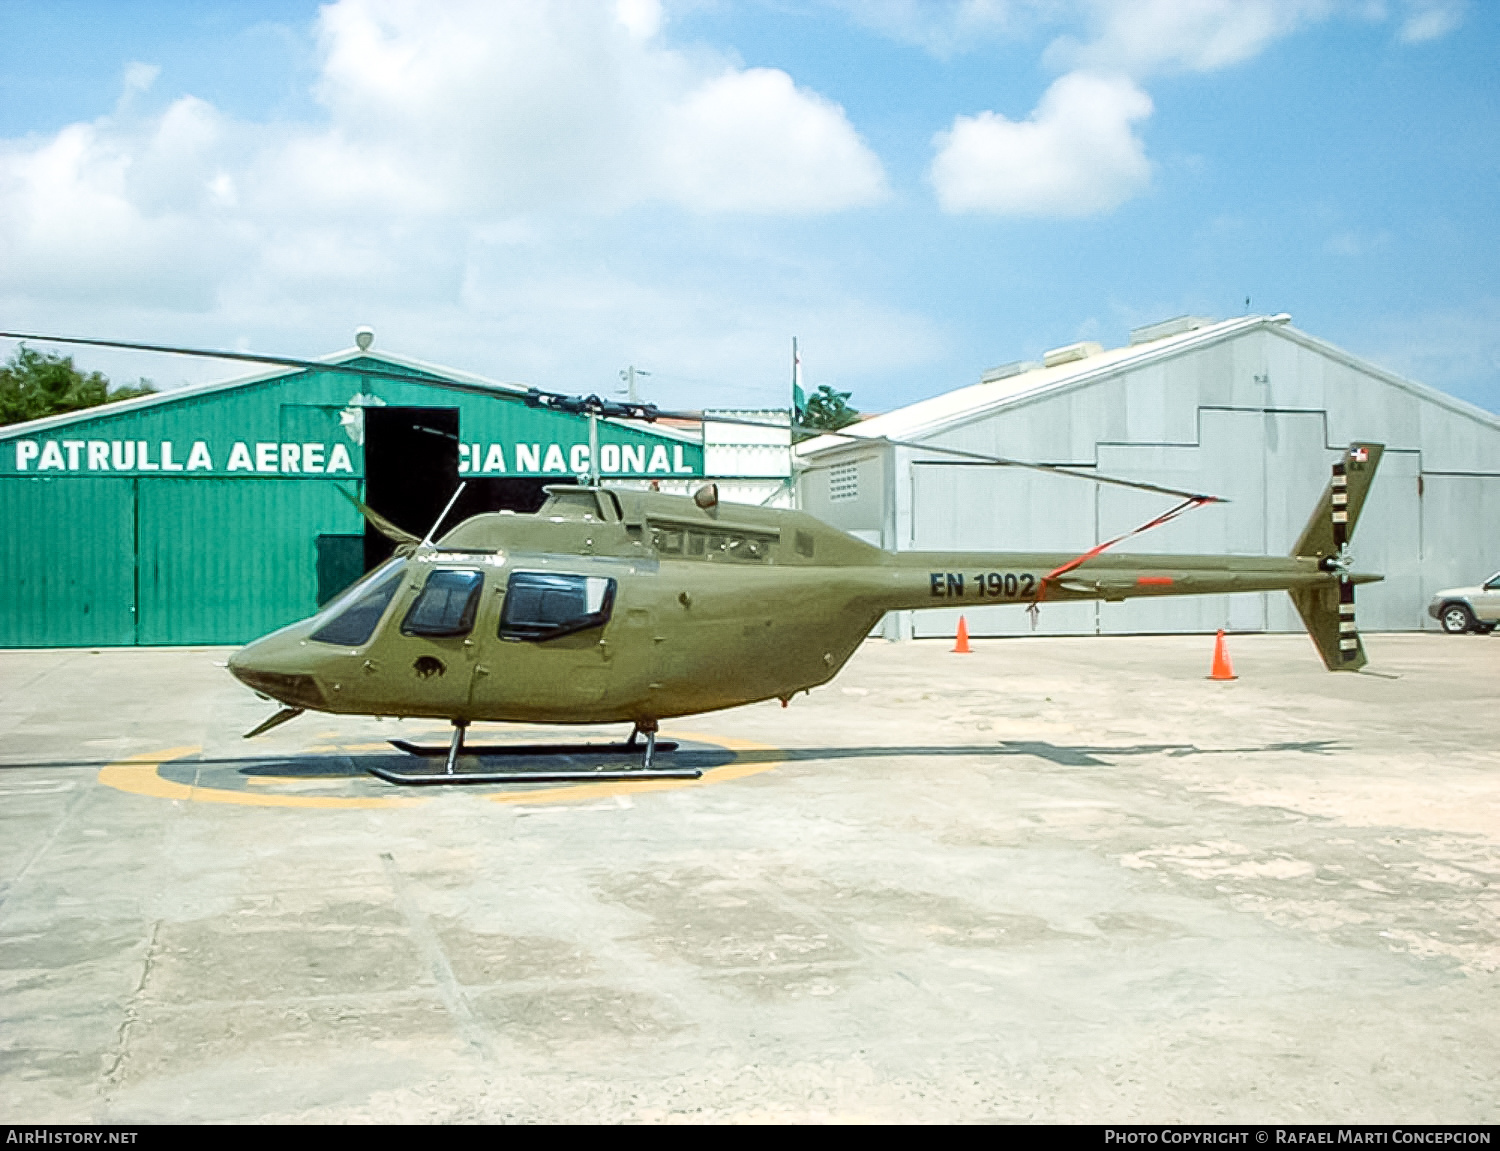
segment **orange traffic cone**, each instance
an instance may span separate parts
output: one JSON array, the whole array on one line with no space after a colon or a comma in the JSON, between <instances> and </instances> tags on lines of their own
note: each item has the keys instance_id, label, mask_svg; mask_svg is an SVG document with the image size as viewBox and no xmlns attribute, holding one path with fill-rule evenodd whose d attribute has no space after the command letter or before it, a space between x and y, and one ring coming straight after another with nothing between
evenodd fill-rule
<instances>
[{"instance_id":1,"label":"orange traffic cone","mask_svg":"<svg viewBox=\"0 0 1500 1151\"><path fill-rule=\"evenodd\" d=\"M1211 672L1209 678L1213 680L1233 680L1237 678L1233 672L1226 645L1224 632L1221 628L1217 634Z\"/></svg>"},{"instance_id":2,"label":"orange traffic cone","mask_svg":"<svg viewBox=\"0 0 1500 1151\"><path fill-rule=\"evenodd\" d=\"M958 624L956 643L953 652L958 653L971 653L965 617L961 615Z\"/></svg>"}]
</instances>

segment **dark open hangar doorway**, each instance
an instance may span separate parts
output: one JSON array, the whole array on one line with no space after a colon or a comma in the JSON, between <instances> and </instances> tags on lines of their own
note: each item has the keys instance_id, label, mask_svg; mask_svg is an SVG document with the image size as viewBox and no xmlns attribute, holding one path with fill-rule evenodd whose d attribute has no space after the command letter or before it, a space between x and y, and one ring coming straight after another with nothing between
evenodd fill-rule
<instances>
[{"instance_id":1,"label":"dark open hangar doorway","mask_svg":"<svg viewBox=\"0 0 1500 1151\"><path fill-rule=\"evenodd\" d=\"M544 486L573 482L571 477L514 477L460 476L458 469L460 435L459 408L386 406L363 409L365 485L364 499L368 506L413 535L425 537L463 480L465 489L441 526L443 533L475 514L504 510L525 514L537 511L545 500ZM394 552L396 544L367 523L363 535L319 535L317 548L318 602L324 604L361 575L379 565Z\"/></svg>"}]
</instances>

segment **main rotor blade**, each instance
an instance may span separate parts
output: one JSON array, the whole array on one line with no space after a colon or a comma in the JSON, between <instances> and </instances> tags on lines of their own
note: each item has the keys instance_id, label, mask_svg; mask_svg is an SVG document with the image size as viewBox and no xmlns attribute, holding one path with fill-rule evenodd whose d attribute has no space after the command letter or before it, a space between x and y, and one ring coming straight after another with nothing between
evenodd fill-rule
<instances>
[{"instance_id":1,"label":"main rotor blade","mask_svg":"<svg viewBox=\"0 0 1500 1151\"><path fill-rule=\"evenodd\" d=\"M598 395L572 396L531 388L523 392L496 385L469 383L443 377L438 380L443 386L570 414L584 415L592 413L607 418L652 422L662 418L812 433L871 443L883 443L966 458L993 465L1034 470L1207 503L1226 503L1224 498L1143 482L1087 473L1059 465L1030 462L891 438L864 436L790 423L786 424L711 413L703 410L668 410L649 404L620 402L601 399ZM114 348L287 367L410 383L433 383L434 378L414 371L405 372L270 355L91 338L0 332L0 338Z\"/></svg>"},{"instance_id":2,"label":"main rotor blade","mask_svg":"<svg viewBox=\"0 0 1500 1151\"><path fill-rule=\"evenodd\" d=\"M1012 467L1071 477L1108 485L1167 495L1201 504L1230 502L1227 498L1099 474L1094 474L1063 465L1038 463L912 441L901 440L886 436L864 436L842 432L822 431L822 435L831 435L854 441L876 444L882 443L969 459L997 466Z\"/></svg>"},{"instance_id":3,"label":"main rotor blade","mask_svg":"<svg viewBox=\"0 0 1500 1151\"><path fill-rule=\"evenodd\" d=\"M276 355L104 339L0 331L0 338L120 349L286 367L409 383L441 383L445 386L569 414L584 415L592 413L608 418L653 422L660 417L700 422L707 421L736 425L784 429L789 425L729 416L708 415L702 411L668 411L651 404L607 400L595 395L569 395L533 388L523 389L495 384L472 383L407 371L365 367ZM820 433L820 429L797 429Z\"/></svg>"},{"instance_id":4,"label":"main rotor blade","mask_svg":"<svg viewBox=\"0 0 1500 1151\"><path fill-rule=\"evenodd\" d=\"M807 432L817 436L829 436L872 444L886 444L970 459L993 465L1041 471L1121 487L1192 500L1199 504L1231 502L1226 498L1154 484L1082 471L1063 465L1038 463L884 436L867 436L845 431L836 431L793 423L789 425L720 415L704 411L675 411L657 409L657 416L737 425Z\"/></svg>"},{"instance_id":5,"label":"main rotor blade","mask_svg":"<svg viewBox=\"0 0 1500 1151\"><path fill-rule=\"evenodd\" d=\"M1064 465L1038 463L882 436L865 436L854 433L810 427L794 423L789 425L721 415L705 411L679 411L656 408L655 413L658 417L690 420L811 433L817 436L833 436L848 440L874 444L885 444L971 459L992 465L1035 470L1121 487L1192 500L1201 504L1230 502L1227 498L1154 484L1080 471Z\"/></svg>"},{"instance_id":6,"label":"main rotor blade","mask_svg":"<svg viewBox=\"0 0 1500 1151\"><path fill-rule=\"evenodd\" d=\"M784 429L789 425L730 416L710 415L702 411L669 411L652 404L606 400L596 395L569 395L537 389L465 382L408 371L355 366L285 356L106 339L9 332L0 332L0 338L120 349L286 367L410 383L433 383L569 414L582 415L593 413L608 418L653 422L662 417L699 422L709 421L734 425ZM823 434L821 429L805 429L793 428Z\"/></svg>"},{"instance_id":7,"label":"main rotor blade","mask_svg":"<svg viewBox=\"0 0 1500 1151\"><path fill-rule=\"evenodd\" d=\"M254 353L192 348L125 341L6 332L0 332L0 338L115 348L286 367L410 383L441 383L445 386L518 402L526 402L527 391L495 385L456 381L445 377L437 378L414 371L400 371Z\"/></svg>"}]
</instances>

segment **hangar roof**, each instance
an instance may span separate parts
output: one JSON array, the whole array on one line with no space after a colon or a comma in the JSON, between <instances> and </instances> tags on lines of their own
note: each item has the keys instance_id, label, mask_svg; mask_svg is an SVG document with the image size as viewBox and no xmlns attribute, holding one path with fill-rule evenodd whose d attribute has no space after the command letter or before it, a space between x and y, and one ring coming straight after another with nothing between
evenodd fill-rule
<instances>
[{"instance_id":1,"label":"hangar roof","mask_svg":"<svg viewBox=\"0 0 1500 1151\"><path fill-rule=\"evenodd\" d=\"M1407 380L1289 326L1290 316L1284 313L1272 316L1253 315L1205 325L1180 333L1068 360L1051 366L1021 365L1015 374L960 388L860 422L857 427L807 440L794 449L800 458L851 447L859 439L908 441L925 439L1003 408L1101 379L1120 371L1165 359L1257 329L1272 330L1401 388L1500 430L1500 417L1427 386Z\"/></svg>"}]
</instances>

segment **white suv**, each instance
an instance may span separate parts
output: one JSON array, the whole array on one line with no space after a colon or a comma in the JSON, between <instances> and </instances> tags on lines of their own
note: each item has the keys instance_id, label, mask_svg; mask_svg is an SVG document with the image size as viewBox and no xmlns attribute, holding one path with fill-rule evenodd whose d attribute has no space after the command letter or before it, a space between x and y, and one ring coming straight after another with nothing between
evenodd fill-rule
<instances>
[{"instance_id":1,"label":"white suv","mask_svg":"<svg viewBox=\"0 0 1500 1151\"><path fill-rule=\"evenodd\" d=\"M1447 589L1437 592L1429 604L1428 613L1439 622L1444 631L1453 634L1474 631L1485 633L1492 632L1500 621L1500 571L1480 585Z\"/></svg>"}]
</instances>

